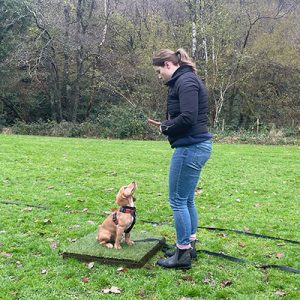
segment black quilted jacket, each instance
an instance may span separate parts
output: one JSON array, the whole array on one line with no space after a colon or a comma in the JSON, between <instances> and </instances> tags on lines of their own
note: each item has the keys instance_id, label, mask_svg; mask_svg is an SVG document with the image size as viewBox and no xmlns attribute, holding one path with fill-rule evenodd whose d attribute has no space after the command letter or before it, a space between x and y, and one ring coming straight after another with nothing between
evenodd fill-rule
<instances>
[{"instance_id":1,"label":"black quilted jacket","mask_svg":"<svg viewBox=\"0 0 300 300\"><path fill-rule=\"evenodd\" d=\"M166 84L169 88L167 102L167 110L168 120L162 122L161 127L162 133L168 136L169 141L171 145L177 139L189 136L193 136L208 132L207 124L208 120L208 100L207 91L202 81L192 70L190 66L180 66L175 72L170 80Z\"/></svg>"}]
</instances>

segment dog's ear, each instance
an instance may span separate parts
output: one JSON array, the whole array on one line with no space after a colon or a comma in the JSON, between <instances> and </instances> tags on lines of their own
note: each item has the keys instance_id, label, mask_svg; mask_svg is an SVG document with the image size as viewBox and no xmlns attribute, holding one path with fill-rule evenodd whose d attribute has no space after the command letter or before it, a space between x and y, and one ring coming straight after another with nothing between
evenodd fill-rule
<instances>
[{"instance_id":1,"label":"dog's ear","mask_svg":"<svg viewBox=\"0 0 300 300\"><path fill-rule=\"evenodd\" d=\"M128 196L125 195L125 191L127 187L125 185L123 188L122 186L116 196L116 201L115 201L119 206L123 206L127 205L128 202L126 197Z\"/></svg>"}]
</instances>

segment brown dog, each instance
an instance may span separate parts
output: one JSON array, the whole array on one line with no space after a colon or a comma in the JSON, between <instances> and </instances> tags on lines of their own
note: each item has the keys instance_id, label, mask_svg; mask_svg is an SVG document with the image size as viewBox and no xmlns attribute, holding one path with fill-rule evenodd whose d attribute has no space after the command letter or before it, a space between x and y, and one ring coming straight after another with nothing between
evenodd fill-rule
<instances>
[{"instance_id":1,"label":"brown dog","mask_svg":"<svg viewBox=\"0 0 300 300\"><path fill-rule=\"evenodd\" d=\"M109 215L99 227L98 232L96 239L98 240L100 244L108 248L122 249L120 242L124 231L125 233L125 242L129 245L133 245L134 243L130 238L130 231L135 223L135 210L133 193L137 187L137 183L133 182L128 185L121 187L116 197L116 202L120 207L117 211Z\"/></svg>"}]
</instances>

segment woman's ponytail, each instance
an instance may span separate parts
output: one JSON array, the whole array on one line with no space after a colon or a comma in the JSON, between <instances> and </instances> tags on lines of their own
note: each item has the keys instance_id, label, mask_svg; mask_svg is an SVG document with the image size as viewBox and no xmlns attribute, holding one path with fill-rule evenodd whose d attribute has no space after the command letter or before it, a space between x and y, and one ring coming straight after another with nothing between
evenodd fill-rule
<instances>
[{"instance_id":1,"label":"woman's ponytail","mask_svg":"<svg viewBox=\"0 0 300 300\"><path fill-rule=\"evenodd\" d=\"M164 66L165 61L171 61L174 65L178 65L182 66L186 65L191 67L194 73L195 72L196 74L196 66L195 64L184 49L180 48L175 52L169 49L162 49L157 53L154 55L153 60L152 62L154 66Z\"/></svg>"},{"instance_id":2,"label":"woman's ponytail","mask_svg":"<svg viewBox=\"0 0 300 300\"><path fill-rule=\"evenodd\" d=\"M195 64L184 49L183 48L179 48L175 53L178 57L180 66L187 65L191 67L194 73L195 72L196 74L197 69Z\"/></svg>"}]
</instances>

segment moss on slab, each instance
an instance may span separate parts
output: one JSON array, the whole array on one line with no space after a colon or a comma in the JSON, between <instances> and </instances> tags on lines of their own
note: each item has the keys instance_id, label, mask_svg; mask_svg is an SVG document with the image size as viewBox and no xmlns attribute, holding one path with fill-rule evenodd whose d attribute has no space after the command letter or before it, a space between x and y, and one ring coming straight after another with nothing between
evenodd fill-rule
<instances>
[{"instance_id":1,"label":"moss on slab","mask_svg":"<svg viewBox=\"0 0 300 300\"><path fill-rule=\"evenodd\" d=\"M135 232L131 234L131 239L135 241L135 245L129 246L123 242L121 245L122 249L118 250L114 249L109 249L100 245L99 244L96 239L96 232L90 233L69 246L63 253L64 258L72 257L86 261L97 261L108 264L120 265L124 265L128 267L141 267L160 249L162 241L164 243L164 238L155 234L142 231L144 232Z\"/></svg>"}]
</instances>

